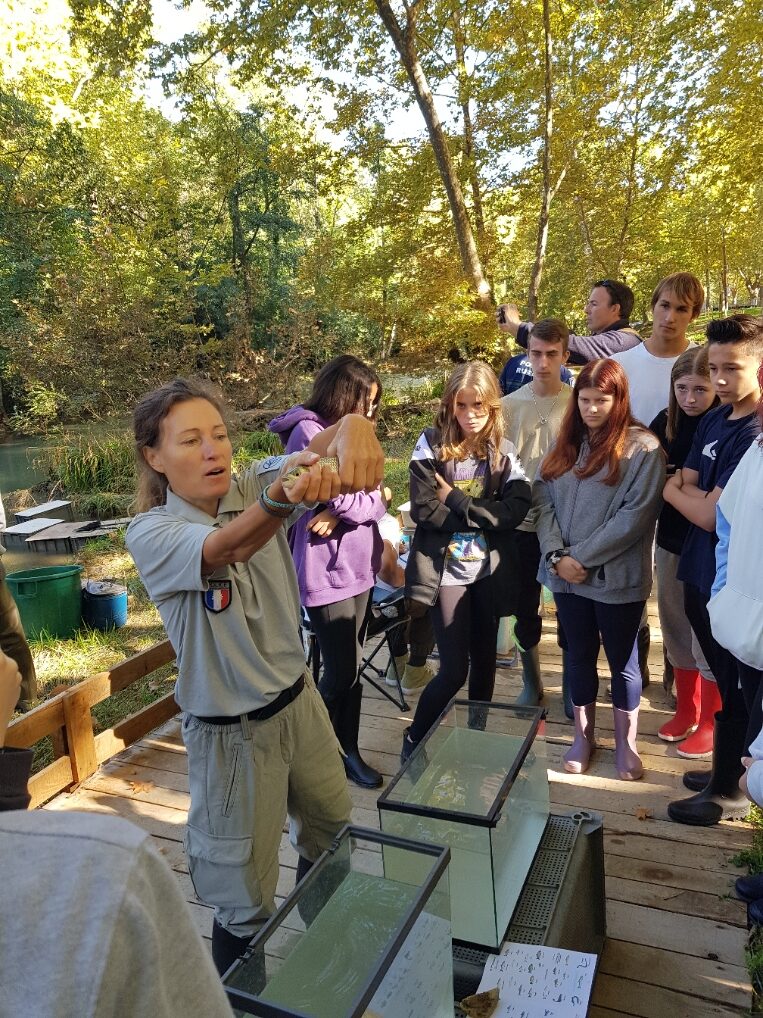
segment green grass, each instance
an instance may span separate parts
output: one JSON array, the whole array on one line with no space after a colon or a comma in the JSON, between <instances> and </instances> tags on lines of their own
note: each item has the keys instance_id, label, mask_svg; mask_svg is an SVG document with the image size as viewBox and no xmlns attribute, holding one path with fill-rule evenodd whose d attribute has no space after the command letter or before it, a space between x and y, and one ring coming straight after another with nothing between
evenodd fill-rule
<instances>
[{"instance_id":1,"label":"green grass","mask_svg":"<svg viewBox=\"0 0 763 1018\"><path fill-rule=\"evenodd\" d=\"M138 652L147 649L166 637L159 614L149 600L131 557L125 548L123 531L89 542L75 560L83 565L83 577L95 579L114 579L125 584L128 590L128 621L125 627L104 633L84 626L70 639L54 638L44 634L30 642L38 678L38 703L101 671L106 670ZM93 707L96 732L104 730L172 690L175 672L174 665L168 665ZM53 751L50 739L44 739L35 746L34 770L38 771L53 760Z\"/></svg>"}]
</instances>

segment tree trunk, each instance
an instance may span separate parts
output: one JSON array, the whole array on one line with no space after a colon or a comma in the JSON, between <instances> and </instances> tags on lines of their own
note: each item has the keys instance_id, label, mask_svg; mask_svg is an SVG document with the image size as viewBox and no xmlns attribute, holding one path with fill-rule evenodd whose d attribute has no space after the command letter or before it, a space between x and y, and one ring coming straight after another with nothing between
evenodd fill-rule
<instances>
[{"instance_id":1,"label":"tree trunk","mask_svg":"<svg viewBox=\"0 0 763 1018\"><path fill-rule=\"evenodd\" d=\"M725 228L722 232L722 265L721 288L721 311L723 315L728 315L728 264L726 238Z\"/></svg>"},{"instance_id":2,"label":"tree trunk","mask_svg":"<svg viewBox=\"0 0 763 1018\"><path fill-rule=\"evenodd\" d=\"M463 123L464 160L469 178L478 244L484 255L485 235L484 216L477 163L474 151L474 131L470 107L469 79L465 58L465 39L459 15L460 9L457 4L454 14L454 40L458 81L459 103L461 108Z\"/></svg>"},{"instance_id":3,"label":"tree trunk","mask_svg":"<svg viewBox=\"0 0 763 1018\"><path fill-rule=\"evenodd\" d=\"M251 287L251 282L248 269L248 261L247 246L241 221L240 206L240 197L238 185L234 185L228 196L228 207L232 232L232 267L234 274L242 289L244 300L244 319L235 341L233 353L233 366L238 367L245 346L249 345L251 334L251 326L253 314Z\"/></svg>"},{"instance_id":4,"label":"tree trunk","mask_svg":"<svg viewBox=\"0 0 763 1018\"><path fill-rule=\"evenodd\" d=\"M434 103L434 99L415 46L415 24L421 0L412 0L406 7L406 25L403 30L387 0L374 0L377 10L399 54L427 128L436 161L449 203L464 273L476 291L477 306L491 314L494 304L491 288L485 275L469 218L456 168L449 150L446 137Z\"/></svg>"},{"instance_id":5,"label":"tree trunk","mask_svg":"<svg viewBox=\"0 0 763 1018\"><path fill-rule=\"evenodd\" d=\"M527 310L529 320L534 321L537 315L538 297L544 269L547 246L550 210L553 197L551 182L551 145L553 130L553 76L552 53L553 43L550 26L549 0L543 0L544 52L544 112L542 174L542 198L538 224L535 254L528 291Z\"/></svg>"}]
</instances>

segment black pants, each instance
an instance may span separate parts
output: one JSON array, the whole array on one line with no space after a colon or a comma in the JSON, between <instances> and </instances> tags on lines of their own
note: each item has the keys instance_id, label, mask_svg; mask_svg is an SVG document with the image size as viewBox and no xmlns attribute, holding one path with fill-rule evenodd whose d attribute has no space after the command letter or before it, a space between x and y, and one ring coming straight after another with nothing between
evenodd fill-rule
<instances>
[{"instance_id":1,"label":"black pants","mask_svg":"<svg viewBox=\"0 0 763 1018\"><path fill-rule=\"evenodd\" d=\"M515 633L517 641L523 650L529 650L540 643L542 628L542 620L539 613L542 591L542 587L537 578L541 555L538 539L536 533L516 530L514 535L517 554L517 575L519 587L518 606L516 612L517 623Z\"/></svg>"},{"instance_id":2,"label":"black pants","mask_svg":"<svg viewBox=\"0 0 763 1018\"><path fill-rule=\"evenodd\" d=\"M684 582L684 605L687 618L716 680L722 703L721 713L724 720L746 720L749 714L744 696L739 686L739 671L737 661L731 653L714 639L707 607L710 596L692 584Z\"/></svg>"},{"instance_id":3,"label":"black pants","mask_svg":"<svg viewBox=\"0 0 763 1018\"><path fill-rule=\"evenodd\" d=\"M435 639L428 606L406 597L405 601L409 622L396 628L391 637L392 654L396 657L401 657L409 651L409 663L413 666L422 666L434 647Z\"/></svg>"},{"instance_id":4,"label":"black pants","mask_svg":"<svg viewBox=\"0 0 763 1018\"><path fill-rule=\"evenodd\" d=\"M492 699L495 681L496 659L496 646L498 623L494 603L492 578L488 576L466 586L440 586L437 602L429 609L440 656L439 671L422 692L411 728L410 737L414 743L422 739L469 677L469 699L487 701Z\"/></svg>"},{"instance_id":5,"label":"black pants","mask_svg":"<svg viewBox=\"0 0 763 1018\"><path fill-rule=\"evenodd\" d=\"M635 642L644 605L643 601L620 604L609 604L569 593L555 594L558 618L565 637L567 655L567 674L573 705L582 706L595 702L598 688L597 660L602 642L611 672L613 705L619 709L631 711L639 706L642 684L638 661L638 650Z\"/></svg>"},{"instance_id":6,"label":"black pants","mask_svg":"<svg viewBox=\"0 0 763 1018\"><path fill-rule=\"evenodd\" d=\"M368 621L372 591L369 590L350 598L327 605L312 607L306 609L320 649L323 671L318 687L331 715L338 700L344 696L356 682Z\"/></svg>"}]
</instances>

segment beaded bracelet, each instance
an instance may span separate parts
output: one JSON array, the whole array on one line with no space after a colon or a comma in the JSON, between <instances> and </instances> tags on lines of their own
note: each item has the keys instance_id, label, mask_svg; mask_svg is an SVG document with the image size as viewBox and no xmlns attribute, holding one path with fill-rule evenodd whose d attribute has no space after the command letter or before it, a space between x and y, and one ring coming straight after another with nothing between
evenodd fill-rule
<instances>
[{"instance_id":1,"label":"beaded bracelet","mask_svg":"<svg viewBox=\"0 0 763 1018\"><path fill-rule=\"evenodd\" d=\"M286 518L294 511L295 505L289 502L282 502L272 499L269 495L269 486L262 491L259 497L259 502L263 509L271 515L281 518Z\"/></svg>"}]
</instances>

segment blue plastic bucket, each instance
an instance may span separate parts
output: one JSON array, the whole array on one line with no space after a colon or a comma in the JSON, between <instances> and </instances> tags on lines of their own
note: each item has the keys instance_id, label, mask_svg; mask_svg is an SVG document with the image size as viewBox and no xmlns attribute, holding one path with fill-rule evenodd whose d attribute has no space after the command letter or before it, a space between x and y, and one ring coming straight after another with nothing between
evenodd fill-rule
<instances>
[{"instance_id":1,"label":"blue plastic bucket","mask_svg":"<svg viewBox=\"0 0 763 1018\"><path fill-rule=\"evenodd\" d=\"M91 628L104 631L123 627L127 623L128 604L127 591L126 587L113 583L98 585L105 588L104 592L94 592L85 586L82 591L82 618Z\"/></svg>"}]
</instances>

